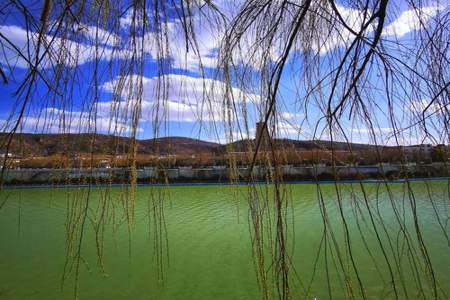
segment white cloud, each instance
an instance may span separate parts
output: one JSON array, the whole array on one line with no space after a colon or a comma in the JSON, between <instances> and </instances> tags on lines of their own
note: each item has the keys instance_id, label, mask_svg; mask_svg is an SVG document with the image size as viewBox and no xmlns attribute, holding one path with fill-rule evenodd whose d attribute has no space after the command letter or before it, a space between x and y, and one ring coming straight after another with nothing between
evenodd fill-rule
<instances>
[{"instance_id":1,"label":"white cloud","mask_svg":"<svg viewBox=\"0 0 450 300\"><path fill-rule=\"evenodd\" d=\"M83 34L90 42L94 43L97 41L102 45L107 45L105 46L113 47L119 45L121 41L120 37L116 34L96 26L82 24L78 26L77 30L83 33Z\"/></svg>"},{"instance_id":2,"label":"white cloud","mask_svg":"<svg viewBox=\"0 0 450 300\"><path fill-rule=\"evenodd\" d=\"M422 115L422 114L426 108L426 115L434 114L439 115L445 112L445 107L449 107L449 104L445 104L438 102L440 101L434 101L432 104L430 99L425 99L421 100L413 101L409 102L409 108L411 112Z\"/></svg>"},{"instance_id":3,"label":"white cloud","mask_svg":"<svg viewBox=\"0 0 450 300\"><path fill-rule=\"evenodd\" d=\"M118 118L111 118L110 116L99 114L90 114L86 112L76 111L69 111L53 108L47 108L42 111L40 115L26 116L20 120L19 131L23 132L40 133L69 133L92 132L120 135L128 134L132 132L132 126L125 120ZM2 132L7 132L12 130L17 120L8 121L4 120L0 120L0 128ZM137 128L137 132L142 132L142 128Z\"/></svg>"},{"instance_id":4,"label":"white cloud","mask_svg":"<svg viewBox=\"0 0 450 300\"><path fill-rule=\"evenodd\" d=\"M137 14L138 14L143 11L139 10L136 10L134 11L131 9L127 11L123 17L121 17L119 21L120 27L125 28L127 28L133 24L133 14L136 14L136 20L138 18Z\"/></svg>"},{"instance_id":5,"label":"white cloud","mask_svg":"<svg viewBox=\"0 0 450 300\"><path fill-rule=\"evenodd\" d=\"M190 52L186 53L186 42L181 22L175 21L170 22L168 33L170 44L170 54L174 62L174 67L198 72L199 58L201 58L203 66L215 68L217 64L217 49L221 46L225 33L225 28L215 28L215 23L212 24L200 15L195 15L190 20L193 25L198 47L198 53L194 52L190 45ZM261 67L263 55L267 55L267 59L276 62L281 55L286 42L286 37L280 32L273 37L273 43L269 45L261 44L258 39L261 33L256 21L255 25L249 27L240 39L239 50L234 53L234 61L244 63L256 69ZM397 17L394 15L390 16L393 20L390 24L385 26L383 33L384 37L396 36L401 37L413 31L420 30L443 7L439 6L428 6L414 10L406 10ZM323 22L323 27L317 30L318 36L312 38L309 49L298 49L298 51L312 51L324 56L334 49L349 45L356 37L338 21L331 29L328 22ZM371 18L371 12L365 13L356 9L337 5L337 9L347 26L358 32L363 24ZM229 9L226 3L218 3L220 9L226 9L231 21L237 12L236 7ZM290 15L286 13L281 26L289 26L294 21ZM327 6L323 6L323 15L331 14L337 20L337 15ZM374 31L376 23L367 28L365 34L369 37ZM317 18L317 14L311 14L311 17Z\"/></svg>"},{"instance_id":6,"label":"white cloud","mask_svg":"<svg viewBox=\"0 0 450 300\"><path fill-rule=\"evenodd\" d=\"M430 6L414 10L407 10L401 13L395 20L385 27L383 31L383 35L388 36L395 36L400 38L409 33L415 31L422 29L425 24L433 17L438 13L438 11L444 8L441 6Z\"/></svg>"},{"instance_id":7,"label":"white cloud","mask_svg":"<svg viewBox=\"0 0 450 300\"><path fill-rule=\"evenodd\" d=\"M280 118L281 116L282 120L294 120L299 118L303 116L303 114L301 113L284 112L283 112L279 112L279 116Z\"/></svg>"},{"instance_id":8,"label":"white cloud","mask_svg":"<svg viewBox=\"0 0 450 300\"><path fill-rule=\"evenodd\" d=\"M292 138L296 139L300 136L304 136L306 132L306 130L296 123L292 121L280 120L277 124L277 131L280 138Z\"/></svg>"},{"instance_id":9,"label":"white cloud","mask_svg":"<svg viewBox=\"0 0 450 300\"><path fill-rule=\"evenodd\" d=\"M215 52L219 44L220 38L224 35L217 32L224 29L213 26L199 14L185 18L194 33L195 37L195 42L190 35L190 41L186 41L185 30L181 21L177 18L168 20L166 23L158 27L150 25L148 31L142 36L137 36L135 41L138 49L143 49L144 52L154 58L160 58L171 59L172 68L188 70L195 72L199 71L200 66L205 67L213 68L217 66L217 58ZM143 16L143 11L130 9L126 13L120 20L120 25L124 33L131 29L134 21L137 28L142 28ZM147 16L147 20L151 20L152 16ZM166 38L170 43L165 45ZM186 42L188 45L186 49Z\"/></svg>"},{"instance_id":10,"label":"white cloud","mask_svg":"<svg viewBox=\"0 0 450 300\"><path fill-rule=\"evenodd\" d=\"M393 36L400 38L414 31L422 29L432 17L436 15L439 10L444 8L441 6L429 6L415 10L413 9L404 11L398 16L390 15L394 20L384 27L382 34L386 39ZM311 50L321 55L325 55L332 50L338 48L348 45L357 37L352 33L339 22L329 33L326 27L321 30L323 34L319 36L316 40L313 40ZM337 5L337 9L345 22L354 32L359 32L363 24L370 19L371 13L365 16L362 11ZM369 26L364 33L368 35L374 32L375 26ZM338 17L333 13L336 18Z\"/></svg>"},{"instance_id":11,"label":"white cloud","mask_svg":"<svg viewBox=\"0 0 450 300\"><path fill-rule=\"evenodd\" d=\"M319 36L312 40L311 49L314 53L318 53L321 55L325 55L334 49L348 45L354 40L356 36L338 21L332 28L329 28L330 24L325 22L320 30L318 30ZM365 16L362 11L337 5L336 6L337 10L347 26L351 28L354 31L359 32L363 23L370 19L371 15L371 11ZM329 11L328 13L332 15L335 19L339 19L335 12ZM373 27L368 27L366 30L366 34L373 31Z\"/></svg>"},{"instance_id":12,"label":"white cloud","mask_svg":"<svg viewBox=\"0 0 450 300\"><path fill-rule=\"evenodd\" d=\"M28 132L47 132L51 133L64 132L79 132L94 131L100 133L125 134L130 133L132 129L132 120L138 120L138 132L143 132L143 128L150 126L152 131L161 124L168 122L191 123L185 125L185 131L190 131L197 123L210 122L216 126L221 127L226 122L230 121L235 124L242 118L241 108L250 113L260 99L257 95L246 92L238 88L231 88L230 93L234 98L237 111L230 107L229 109L223 97L226 87L224 83L218 80L171 74L163 77L164 79L141 77L136 75L118 78L106 83L102 87L105 91L112 94L112 100L95 103L92 108L69 111L51 107L24 118L21 123L22 130ZM11 130L13 123L2 120L0 124L2 131ZM142 81L142 98L138 101L136 97L138 81ZM162 94L158 95L159 87ZM123 88L119 89L122 84Z\"/></svg>"},{"instance_id":13,"label":"white cloud","mask_svg":"<svg viewBox=\"0 0 450 300\"><path fill-rule=\"evenodd\" d=\"M151 59L162 58L171 58L173 68L199 72L200 60L203 67L215 68L218 63L218 49L225 33L225 28L218 26L209 19L198 13L189 19L193 27L197 44L193 48L193 41L186 41L185 32L181 22L176 19L168 21L167 25L161 27L159 35L153 28L142 37L137 36L133 43L137 49L143 48L145 54L149 55ZM97 38L100 43L98 50L98 60L122 59L130 56L130 51L133 47L132 42L126 33L132 23L133 10L129 10L120 20L120 26L125 34L121 37L104 29L89 25L79 25L79 32L87 38L87 43L79 43L71 40L58 38L54 39L51 54L51 60L47 58L41 67L50 67L50 61L55 64L60 63L70 66L81 65L96 58L94 45ZM257 69L261 66L263 54L268 53L269 60L276 61L282 52L284 38L280 35L275 37L274 42L270 47L256 43L257 35L254 28L249 28L241 40L239 53L235 53L235 61L247 64ZM383 36L387 38L394 36L402 37L411 32L422 28L443 6L429 6L414 10L405 10L397 17L393 15L388 16L394 20L384 28ZM310 49L298 49L298 51L308 50L324 55L332 50L349 44L356 37L339 22L331 29L326 25L316 31L320 34L311 40ZM27 45L31 47L31 57L33 57L38 33L30 32L30 43L27 38L27 32L23 28L12 25L2 25L0 31L20 49L22 53L26 53ZM348 26L358 32L363 22L370 18L370 13L364 17L363 12L347 7L337 6L338 11ZM14 50L10 49L0 56L0 63L16 63L18 67L25 68L29 66ZM221 1L215 4L222 10L227 12L230 19L236 14L237 6L232 7L225 2ZM169 44L166 48L157 45L165 40L166 33ZM367 36L373 32L374 28L370 26L366 31ZM333 11L324 11L323 14L330 14L337 18ZM45 41L49 42L53 36L45 35ZM284 21L286 26L290 21L289 14ZM321 9L331 10L327 5ZM137 18L138 22L142 22L143 18ZM186 52L186 42L188 42L188 52ZM114 45L119 48L113 50Z\"/></svg>"},{"instance_id":14,"label":"white cloud","mask_svg":"<svg viewBox=\"0 0 450 300\"><path fill-rule=\"evenodd\" d=\"M273 43L269 45L262 44L257 40L261 33L256 24L246 29L240 40L238 50L233 53L233 60L258 69L262 67L264 56L271 61L277 61L281 55L287 38L281 33L277 33L273 38ZM348 45L355 39L355 35L346 28L338 21L334 26L330 27L328 22L324 22L322 28L317 29L318 35L314 37L306 36L310 43L306 49L301 45L297 45L297 51L311 51L325 56L332 50ZM413 31L421 29L442 7L430 6L416 10L406 10L397 18L392 14L393 22L386 26L382 35L387 38L395 35L401 37ZM192 20L195 28L199 29L197 35L200 57L204 66L213 67L217 66L217 55L215 50L219 48L225 32L211 27L208 22L203 22L200 17L195 16ZM192 52L185 54L185 39L178 34L183 32L178 23L172 27L173 31L171 41L175 41L174 48L171 52L176 67L197 72L199 63L198 56ZM337 9L348 27L358 32L363 24L371 18L371 12L365 13L359 10L337 5ZM337 16L328 6L324 6L322 14L326 15L330 14L337 20ZM293 21L290 15L286 14L285 18L280 26L289 26ZM376 22L365 30L366 37L374 33ZM229 13L237 13L235 9ZM316 18L316 14L310 16Z\"/></svg>"},{"instance_id":15,"label":"white cloud","mask_svg":"<svg viewBox=\"0 0 450 300\"><path fill-rule=\"evenodd\" d=\"M39 67L42 69L51 67L52 65L61 64L72 67L92 61L96 59L101 60L106 60L121 59L131 56L128 50L119 50L108 47L101 46L97 47L91 45L79 43L71 40L57 37L53 39L53 36L47 34L43 36L42 45L49 45L51 42L51 46ZM38 33L30 31L28 32L23 28L13 25L0 25L0 30L7 39L17 47L21 54L34 63L38 39ZM27 61L14 49L8 44L4 42L1 44L5 45L5 52L0 55L0 63L14 65L21 68L25 68L29 67ZM104 30L102 36L104 42L108 43L107 34ZM91 35L93 29L88 27L86 34ZM43 50L39 51L42 55Z\"/></svg>"},{"instance_id":16,"label":"white cloud","mask_svg":"<svg viewBox=\"0 0 450 300\"><path fill-rule=\"evenodd\" d=\"M142 93L141 101L142 119L149 122L158 119L160 120L184 122L215 121L225 121L229 119L234 120L239 117L239 113L234 112L232 108L228 109L224 96L227 90L225 83L213 79L193 77L184 75L171 74L160 78L155 77L151 78L135 75L124 77L119 77L103 85L104 90L113 94L118 95L120 99L117 103L111 102L102 103L103 108L107 106L114 108L118 103L118 108L122 114L130 114L129 110L135 107L137 97ZM254 104L259 102L259 96L234 87L230 90L230 94L238 108ZM142 89L138 88L142 83Z\"/></svg>"}]
</instances>

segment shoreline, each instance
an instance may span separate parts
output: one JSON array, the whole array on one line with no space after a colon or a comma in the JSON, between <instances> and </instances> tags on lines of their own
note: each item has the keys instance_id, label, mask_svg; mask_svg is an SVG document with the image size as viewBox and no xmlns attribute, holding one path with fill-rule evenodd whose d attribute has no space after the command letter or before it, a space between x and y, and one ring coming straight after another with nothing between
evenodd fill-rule
<instances>
[{"instance_id":1,"label":"shoreline","mask_svg":"<svg viewBox=\"0 0 450 300\"><path fill-rule=\"evenodd\" d=\"M340 184L352 184L356 183L375 184L384 184L382 183L394 184L410 182L444 181L450 181L450 176L444 177L419 177L415 178L379 179L353 179L331 180L308 180L288 181L284 181L280 184L287 185ZM74 184L47 184L9 184L2 187L3 190L10 189L39 189L54 188L58 189L71 188L95 188L110 187L114 188L125 187L130 187L131 183L110 183ZM273 183L262 181L246 182L240 181L238 182L184 182L162 183L137 183L136 187L179 187L212 186L243 186L252 185L273 184Z\"/></svg>"},{"instance_id":2,"label":"shoreline","mask_svg":"<svg viewBox=\"0 0 450 300\"><path fill-rule=\"evenodd\" d=\"M329 166L322 164L311 166L279 165L277 169L260 166L256 166L252 169L248 167L229 168L222 166L216 166L200 168L185 167L171 168L160 168L154 167L142 168L133 170L129 168L102 168L80 169L6 169L1 180L1 186L20 185L88 185L105 185L117 184L122 185L131 183L168 185L181 184L218 184L258 182L267 182L276 173L281 182L317 182L354 180L358 181L365 180L390 180L410 178L450 177L450 172L447 163L432 163L430 164L407 164L403 165L385 164L362 166L357 165L335 166Z\"/></svg>"}]
</instances>

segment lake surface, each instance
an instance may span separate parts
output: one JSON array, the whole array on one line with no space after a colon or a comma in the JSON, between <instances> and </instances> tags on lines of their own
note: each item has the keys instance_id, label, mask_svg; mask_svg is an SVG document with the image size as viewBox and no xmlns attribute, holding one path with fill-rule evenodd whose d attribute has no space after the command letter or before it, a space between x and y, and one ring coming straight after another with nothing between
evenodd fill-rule
<instances>
[{"instance_id":1,"label":"lake surface","mask_svg":"<svg viewBox=\"0 0 450 300\"><path fill-rule=\"evenodd\" d=\"M249 196L251 191L263 211L265 272L272 283L274 267L270 259L276 251L270 238L275 237L274 207L271 200L266 207L265 197L272 199L273 188L260 185L250 189L245 186L206 186L138 187L136 192L125 187L5 189L0 192L0 299L73 299L76 292L79 299L261 299L256 273L257 269L252 253L253 220L249 212ZM433 298L435 291L442 300L450 297L450 247L448 242L450 209L449 182L444 180L406 183L324 184L319 186L311 184L286 185L282 192L286 204L283 216L286 223L286 250L289 257L289 285L293 299L330 299L344 299L354 293L356 299L362 299L358 276L367 299L396 299L391 276L400 299ZM276 287L269 284L270 293L275 294ZM324 223L328 228L324 237ZM437 285L430 279L433 275Z\"/></svg>"}]
</instances>

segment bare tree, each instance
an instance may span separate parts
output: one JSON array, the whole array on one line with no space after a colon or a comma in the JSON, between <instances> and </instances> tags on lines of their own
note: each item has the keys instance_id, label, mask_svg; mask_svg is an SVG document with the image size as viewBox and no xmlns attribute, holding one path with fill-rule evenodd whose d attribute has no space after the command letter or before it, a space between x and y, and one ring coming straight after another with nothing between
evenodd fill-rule
<instances>
[{"instance_id":1,"label":"bare tree","mask_svg":"<svg viewBox=\"0 0 450 300\"><path fill-rule=\"evenodd\" d=\"M225 132L229 152L233 152L233 141L252 136L252 118L258 118L271 136L265 143L261 138L245 145L252 157L247 181L252 184L255 168L269 169L264 193L257 185L248 184L248 197L253 256L263 299L309 298L311 284L303 286L302 295L293 294L291 287L299 280L289 247L292 243L293 229L288 226L291 197L281 175L277 138L283 136L286 125L282 112L288 107L301 117L288 127L312 140L326 139L332 142L329 151L336 181L334 197L346 245L337 243L336 232L329 220L329 205L323 195L321 185L316 186L318 203L323 220L322 242L317 254L325 257L327 275L333 267L341 274L345 295L352 299L369 297L351 244L356 234L348 227L349 219L356 218L359 227L363 223L376 238L384 260L373 263L378 269L386 269L389 275L388 285L396 299L416 297L447 298L440 286L420 224L414 192L409 182L405 181L404 202L411 206L412 230L399 210L400 204L386 178L382 183L387 192L399 230L397 238L393 238L362 182L350 191L356 209L350 213L344 210L347 190L339 182L335 141L351 144L362 131L366 141L376 146L377 161L381 164L381 148L385 143L400 146L406 143L449 144L449 127L450 82L449 71L450 11L444 4L419 0L411 0L400 3L385 0L369 1L300 0L192 1L47 1L33 9L19 0L7 0L0 7L1 23L6 24L13 18L20 20L25 39L15 39L6 33L6 26L0 30L1 65L0 74L5 85L14 85L14 104L3 125L4 136L0 146L8 153L14 135L30 126L26 121L33 115L36 131L52 128L59 133L90 132L92 147L99 132L130 137L132 142L126 153L129 163L131 184L126 193L124 205L129 231L133 230L137 178L136 172L137 138L144 111L142 101L151 96L154 103L150 115L152 135L155 139L162 133L168 133L171 119L168 110L169 94L174 87L168 74L175 67L171 61L176 51L181 52L185 64L194 61L202 81L202 88L197 100L203 112L196 116L200 129L208 125L217 136ZM75 271L77 282L84 233L92 206L89 189L76 196L69 209L66 275ZM156 228L154 237L161 274L167 245L163 208L167 194L150 194L149 211ZM98 221L94 226L97 237L99 265L103 266L102 251L102 222L111 211L108 189L104 188L104 197L97 203ZM213 31L217 39L215 63L206 62L199 36L203 30ZM108 79L112 83L108 125L99 124L99 110L102 105L101 90ZM149 60L157 74L151 95L145 95L144 82ZM236 89L257 95L259 100L252 104L242 101ZM404 275L409 272L415 278L416 292L407 291ZM408 265L401 262L396 249L400 244L406 245L403 254L409 258ZM233 180L240 179L235 160L231 160ZM288 93L293 99L285 99L285 82L296 88ZM214 112L216 102L221 104L220 114ZM409 32L408 39L402 39L403 29ZM3 174L8 166L6 155L2 169ZM329 298L334 296L328 280ZM23 76L15 75L18 69L25 71ZM215 89L220 89L220 99L216 99ZM448 222L435 214L440 224ZM251 117L250 108L255 107L256 115ZM360 211L368 218L361 221ZM394 22L406 22L397 28ZM186 89L182 81L179 91ZM121 154L118 140L117 155ZM361 230L357 237L365 237Z\"/></svg>"}]
</instances>

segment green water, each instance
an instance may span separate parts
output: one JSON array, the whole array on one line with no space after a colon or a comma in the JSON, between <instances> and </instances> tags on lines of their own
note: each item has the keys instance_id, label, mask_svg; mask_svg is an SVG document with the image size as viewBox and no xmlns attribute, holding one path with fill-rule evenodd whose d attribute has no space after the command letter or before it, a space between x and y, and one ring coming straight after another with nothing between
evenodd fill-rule
<instances>
[{"instance_id":1,"label":"green water","mask_svg":"<svg viewBox=\"0 0 450 300\"><path fill-rule=\"evenodd\" d=\"M69 252L67 246L71 238L82 242L77 288L78 299L260 299L250 239L251 226L248 210L248 188L243 186L187 186L183 187L139 187L135 197L134 220L128 221L126 212L129 207L126 196L130 194L125 188L99 188L13 189L2 190L0 197L0 299L74 299L76 278L76 262L70 254L79 247L77 242ZM289 200L286 210L288 253L291 258L289 274L292 299L329 299L329 291L337 299L345 299L346 291L342 268L348 272L356 300L361 298L356 275L352 268L342 215L349 234L351 252L368 299L395 299L386 262L369 215L367 205L372 212L373 220L387 257L393 266L396 285L400 299L413 299L433 297L432 285L427 279L425 266L420 250L412 210L417 210L417 220L437 283L438 297L445 299L450 296L450 248L448 243L450 206L447 181L412 182L413 203L405 183L389 184L390 198L387 188L382 184L364 184L367 203L358 184L342 184L338 186L342 210L339 210L335 184L322 184L320 189L334 239L328 238L327 261L322 240L324 227L316 185L302 184L285 186L285 195ZM393 209L398 211L409 237L413 253L408 255L407 246ZM266 190L261 186L256 189L262 197L267 192L270 198L273 189ZM339 266L336 256L336 248L341 252L343 266ZM83 227L83 238L67 233L80 231ZM271 275L272 267L267 259L265 269ZM86 206L89 210L83 226L83 211ZM398 259L401 273L395 268L394 257ZM416 261L418 269L414 271L411 267L411 260ZM67 275L62 285L63 274Z\"/></svg>"}]
</instances>

